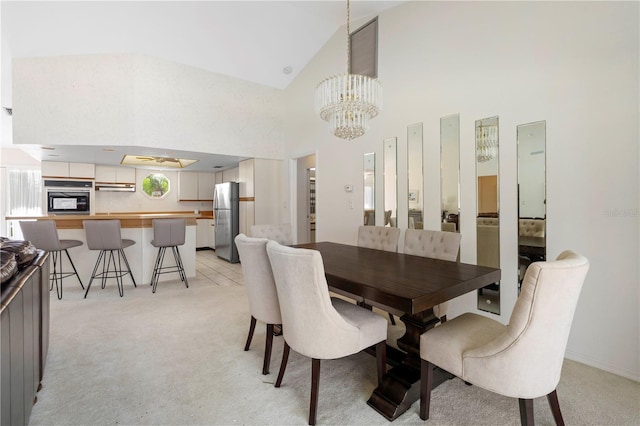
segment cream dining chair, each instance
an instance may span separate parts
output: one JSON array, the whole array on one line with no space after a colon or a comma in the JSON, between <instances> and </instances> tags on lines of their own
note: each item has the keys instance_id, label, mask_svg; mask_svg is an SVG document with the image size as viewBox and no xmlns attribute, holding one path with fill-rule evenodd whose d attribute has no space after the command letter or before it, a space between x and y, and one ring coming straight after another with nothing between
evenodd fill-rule
<instances>
[{"instance_id":1,"label":"cream dining chair","mask_svg":"<svg viewBox=\"0 0 640 426\"><path fill-rule=\"evenodd\" d=\"M315 424L318 398L320 367L320 359L336 359L357 353L374 345L376 349L378 384L386 371L386 351L387 323L386 319L366 309L340 299L330 297L321 255L318 251L283 246L274 241L268 241L267 251L271 264L276 285L283 323L283 333L285 344L281 366L275 386L280 388L285 371L290 349L312 359L312 371L309 424Z\"/></svg>"},{"instance_id":2,"label":"cream dining chair","mask_svg":"<svg viewBox=\"0 0 640 426\"><path fill-rule=\"evenodd\" d=\"M278 225L274 224L261 224L259 225L252 225L250 228L250 236L256 238L264 238L272 240L284 245L289 245L293 244L291 228L291 224L282 224Z\"/></svg>"},{"instance_id":3,"label":"cream dining chair","mask_svg":"<svg viewBox=\"0 0 640 426\"><path fill-rule=\"evenodd\" d=\"M408 229L405 231L404 252L406 254L455 262L458 257L461 238L461 234L452 232L448 232L428 230ZM439 318L441 322L445 322L448 305L447 301L433 307L434 314Z\"/></svg>"},{"instance_id":4,"label":"cream dining chair","mask_svg":"<svg viewBox=\"0 0 640 426\"><path fill-rule=\"evenodd\" d=\"M268 239L248 237L240 233L235 239L241 263L251 316L249 332L244 350L249 351L257 320L266 324L266 338L262 374L268 374L272 350L274 331L274 325L280 325L282 322L276 287L266 249Z\"/></svg>"},{"instance_id":5,"label":"cream dining chair","mask_svg":"<svg viewBox=\"0 0 640 426\"><path fill-rule=\"evenodd\" d=\"M424 420L428 419L434 366L438 366L468 383L502 395L519 399L521 423L525 425L533 425L533 399L547 395L556 424L564 425L556 391L560 379L566 346L574 314L582 286L589 268L589 261L579 254L567 250L560 254L555 261L532 263L526 272L521 291L507 325L486 317L471 313L466 313L426 332L420 337L421 379L420 417Z\"/></svg>"},{"instance_id":6,"label":"cream dining chair","mask_svg":"<svg viewBox=\"0 0 640 426\"><path fill-rule=\"evenodd\" d=\"M399 238L400 236L400 229L393 227L371 226L360 226L358 230L358 241L357 245L361 247L387 251L393 252L397 252ZM358 304L370 304L364 298L343 292L342 294L355 299ZM391 324L396 325L395 320L392 312L385 306L378 306L383 309L387 310ZM397 315L402 315L402 313L396 312Z\"/></svg>"}]
</instances>

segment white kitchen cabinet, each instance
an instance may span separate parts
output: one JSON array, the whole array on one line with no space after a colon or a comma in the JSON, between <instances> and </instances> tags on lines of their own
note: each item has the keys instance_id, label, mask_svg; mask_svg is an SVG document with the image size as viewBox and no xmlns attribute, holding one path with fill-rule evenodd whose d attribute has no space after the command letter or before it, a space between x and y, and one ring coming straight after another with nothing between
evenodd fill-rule
<instances>
[{"instance_id":1,"label":"white kitchen cabinet","mask_svg":"<svg viewBox=\"0 0 640 426\"><path fill-rule=\"evenodd\" d=\"M179 187L178 192L179 200L184 201L198 201L198 172L180 172L178 179L179 183Z\"/></svg>"},{"instance_id":2,"label":"white kitchen cabinet","mask_svg":"<svg viewBox=\"0 0 640 426\"><path fill-rule=\"evenodd\" d=\"M41 171L42 177L62 177L66 178L69 177L69 162L63 162L41 161Z\"/></svg>"},{"instance_id":3,"label":"white kitchen cabinet","mask_svg":"<svg viewBox=\"0 0 640 426\"><path fill-rule=\"evenodd\" d=\"M93 179L95 176L95 165L88 163L77 163L61 162L43 161L41 164L41 171L42 177L59 178L72 178Z\"/></svg>"},{"instance_id":4,"label":"white kitchen cabinet","mask_svg":"<svg viewBox=\"0 0 640 426\"><path fill-rule=\"evenodd\" d=\"M208 172L198 172L198 199L202 201L208 201L213 200L213 195L215 183L215 177L214 173Z\"/></svg>"},{"instance_id":5,"label":"white kitchen cabinet","mask_svg":"<svg viewBox=\"0 0 640 426\"><path fill-rule=\"evenodd\" d=\"M196 222L197 223L196 228L196 248L209 248L209 235L210 219L197 219Z\"/></svg>"},{"instance_id":6,"label":"white kitchen cabinet","mask_svg":"<svg viewBox=\"0 0 640 426\"><path fill-rule=\"evenodd\" d=\"M234 168L225 170L221 173L223 173L223 183L228 182L237 182L238 180L238 167Z\"/></svg>"},{"instance_id":7,"label":"white kitchen cabinet","mask_svg":"<svg viewBox=\"0 0 640 426\"><path fill-rule=\"evenodd\" d=\"M241 198L254 197L254 167L255 159L248 159L250 160L240 161L238 169L238 182L240 183L239 190L239 195Z\"/></svg>"},{"instance_id":8,"label":"white kitchen cabinet","mask_svg":"<svg viewBox=\"0 0 640 426\"><path fill-rule=\"evenodd\" d=\"M215 222L212 218L209 221L209 248L216 250L215 249Z\"/></svg>"},{"instance_id":9,"label":"white kitchen cabinet","mask_svg":"<svg viewBox=\"0 0 640 426\"><path fill-rule=\"evenodd\" d=\"M215 178L213 173L209 172L179 172L179 201L213 201L213 191L215 183Z\"/></svg>"},{"instance_id":10,"label":"white kitchen cabinet","mask_svg":"<svg viewBox=\"0 0 640 426\"><path fill-rule=\"evenodd\" d=\"M88 163L69 163L69 177L74 178L86 178L93 179L95 176L95 165Z\"/></svg>"},{"instance_id":11,"label":"white kitchen cabinet","mask_svg":"<svg viewBox=\"0 0 640 426\"><path fill-rule=\"evenodd\" d=\"M132 167L104 166L100 165L96 165L95 170L95 181L102 183L136 183L136 169Z\"/></svg>"},{"instance_id":12,"label":"white kitchen cabinet","mask_svg":"<svg viewBox=\"0 0 640 426\"><path fill-rule=\"evenodd\" d=\"M223 180L224 178L222 170L221 172L216 172L215 175L215 183L217 184L222 183L225 181Z\"/></svg>"},{"instance_id":13,"label":"white kitchen cabinet","mask_svg":"<svg viewBox=\"0 0 640 426\"><path fill-rule=\"evenodd\" d=\"M280 183L280 174L281 160L251 159L240 162L239 167L240 197L240 232L249 235L251 226L255 224L276 224L280 223L278 212Z\"/></svg>"}]
</instances>

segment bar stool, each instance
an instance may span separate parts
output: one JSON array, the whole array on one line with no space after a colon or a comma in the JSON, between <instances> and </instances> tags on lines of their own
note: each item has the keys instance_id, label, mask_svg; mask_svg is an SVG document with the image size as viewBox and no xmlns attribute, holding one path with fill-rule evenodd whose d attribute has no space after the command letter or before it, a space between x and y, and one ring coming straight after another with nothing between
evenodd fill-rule
<instances>
[{"instance_id":1,"label":"bar stool","mask_svg":"<svg viewBox=\"0 0 640 426\"><path fill-rule=\"evenodd\" d=\"M120 296L123 297L123 277L128 274L131 277L134 287L138 287L132 274L131 269L123 249L130 246L134 245L135 241L121 238L121 233L120 220L115 220L84 220L83 224L86 234L87 245L90 250L100 250L97 260L84 296L86 298L94 278L100 278L104 290L107 278L116 278L117 283ZM100 264L102 260L102 272L96 273ZM126 272L122 267L122 260L126 267ZM113 252L117 253L118 262L116 265L116 257ZM113 262L113 269L110 268Z\"/></svg>"},{"instance_id":2,"label":"bar stool","mask_svg":"<svg viewBox=\"0 0 640 426\"><path fill-rule=\"evenodd\" d=\"M74 264L68 252L69 248L77 247L83 245L83 241L66 239L60 240L58 234L55 221L51 220L43 220L39 221L21 221L19 222L24 238L32 243L36 248L44 250L52 254L53 270L50 275L51 279L50 290L52 290L55 282L58 299L62 299L63 292L62 283L63 278L75 275L84 291L84 286L78 274ZM63 251L65 253L73 269L73 272L64 272L63 269L62 257L58 255Z\"/></svg>"},{"instance_id":3,"label":"bar stool","mask_svg":"<svg viewBox=\"0 0 640 426\"><path fill-rule=\"evenodd\" d=\"M186 219L155 219L151 221L153 225L154 238L151 242L152 245L159 248L155 263L151 281L152 288L152 292L155 293L159 279L159 275L161 274L178 272L181 280L188 289L188 282L179 251L178 246L185 244ZM175 261L175 266L162 266L166 249L171 246Z\"/></svg>"}]
</instances>

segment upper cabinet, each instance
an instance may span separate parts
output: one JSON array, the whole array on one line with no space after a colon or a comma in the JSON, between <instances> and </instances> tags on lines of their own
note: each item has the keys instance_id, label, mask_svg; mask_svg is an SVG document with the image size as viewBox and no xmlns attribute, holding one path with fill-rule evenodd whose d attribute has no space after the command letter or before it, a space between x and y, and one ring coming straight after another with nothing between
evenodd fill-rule
<instances>
[{"instance_id":1,"label":"upper cabinet","mask_svg":"<svg viewBox=\"0 0 640 426\"><path fill-rule=\"evenodd\" d=\"M222 173L223 178L222 183L229 182L238 182L239 168L240 167L236 167L236 168L224 170Z\"/></svg>"},{"instance_id":2,"label":"upper cabinet","mask_svg":"<svg viewBox=\"0 0 640 426\"><path fill-rule=\"evenodd\" d=\"M179 201L212 201L215 182L215 174L210 172L179 172Z\"/></svg>"},{"instance_id":3,"label":"upper cabinet","mask_svg":"<svg viewBox=\"0 0 640 426\"><path fill-rule=\"evenodd\" d=\"M255 161L253 158L248 160L242 161L239 163L238 172L239 192L239 197L254 197L254 165Z\"/></svg>"},{"instance_id":4,"label":"upper cabinet","mask_svg":"<svg viewBox=\"0 0 640 426\"><path fill-rule=\"evenodd\" d=\"M74 178L93 179L95 176L95 164L79 163L59 162L43 161L41 164L41 169L42 177L69 178Z\"/></svg>"},{"instance_id":5,"label":"upper cabinet","mask_svg":"<svg viewBox=\"0 0 640 426\"><path fill-rule=\"evenodd\" d=\"M132 167L106 166L96 165L95 170L95 181L98 183L129 183L134 184L136 181L136 169Z\"/></svg>"}]
</instances>

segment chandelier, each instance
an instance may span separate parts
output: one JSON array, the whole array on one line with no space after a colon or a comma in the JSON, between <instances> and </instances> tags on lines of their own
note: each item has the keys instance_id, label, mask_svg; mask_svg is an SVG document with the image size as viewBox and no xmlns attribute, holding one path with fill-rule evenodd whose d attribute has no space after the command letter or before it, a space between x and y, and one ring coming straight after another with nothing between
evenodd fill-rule
<instances>
[{"instance_id":1,"label":"chandelier","mask_svg":"<svg viewBox=\"0 0 640 426\"><path fill-rule=\"evenodd\" d=\"M316 88L315 98L317 111L322 119L330 123L332 132L336 136L343 139L352 140L363 135L369 126L369 120L377 116L381 106L382 96L382 88L380 83L377 79L367 76L350 73L351 56L350 41L350 7L349 0L347 0L347 73L342 75L333 76L320 82Z\"/></svg>"},{"instance_id":2,"label":"chandelier","mask_svg":"<svg viewBox=\"0 0 640 426\"><path fill-rule=\"evenodd\" d=\"M480 125L476 127L476 145L477 161L483 163L491 160L496 157L498 148L498 126L494 124L489 125Z\"/></svg>"}]
</instances>

